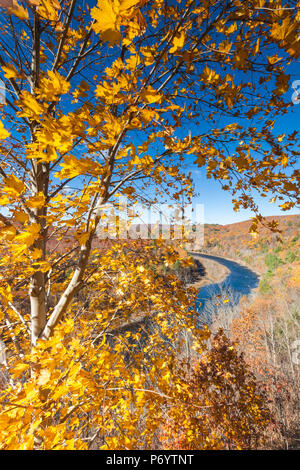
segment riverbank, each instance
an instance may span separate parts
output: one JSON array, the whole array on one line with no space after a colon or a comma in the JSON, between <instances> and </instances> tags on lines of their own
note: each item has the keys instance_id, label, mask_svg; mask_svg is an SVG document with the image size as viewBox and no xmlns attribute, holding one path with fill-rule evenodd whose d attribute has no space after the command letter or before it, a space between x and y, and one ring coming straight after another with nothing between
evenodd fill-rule
<instances>
[{"instance_id":1,"label":"riverbank","mask_svg":"<svg viewBox=\"0 0 300 470\"><path fill-rule=\"evenodd\" d=\"M218 268L214 267L214 273L216 272L215 269L219 269L218 278L223 278L222 282L208 282L200 287L198 290L198 294L196 306L201 306L202 313L206 308L207 301L211 311L211 304L209 303L214 296L221 298L223 295L227 302L227 306L231 308L239 303L241 297L245 296L247 297L251 294L255 293L256 288L259 286L259 279L255 272L247 267L240 264L235 261L232 261L225 258L200 253L196 258L200 257L200 262L204 261L215 262ZM224 268L229 271L226 276Z\"/></svg>"},{"instance_id":2,"label":"riverbank","mask_svg":"<svg viewBox=\"0 0 300 470\"><path fill-rule=\"evenodd\" d=\"M188 283L188 287L193 287L197 289L209 284L217 284L221 283L226 279L230 272L230 270L225 266L221 264L214 260L202 258L200 253L196 253L190 252L190 254L195 260L199 260L204 269L203 277L189 284Z\"/></svg>"},{"instance_id":3,"label":"riverbank","mask_svg":"<svg viewBox=\"0 0 300 470\"><path fill-rule=\"evenodd\" d=\"M223 258L222 254L216 253L211 253L208 251L204 251L200 254L203 255L205 255L218 257L222 259L227 259L225 260L231 261L240 265L252 271L257 275L260 280L264 272L258 271L252 265L248 264L244 261L238 257L232 257L225 255L227 256Z\"/></svg>"}]
</instances>

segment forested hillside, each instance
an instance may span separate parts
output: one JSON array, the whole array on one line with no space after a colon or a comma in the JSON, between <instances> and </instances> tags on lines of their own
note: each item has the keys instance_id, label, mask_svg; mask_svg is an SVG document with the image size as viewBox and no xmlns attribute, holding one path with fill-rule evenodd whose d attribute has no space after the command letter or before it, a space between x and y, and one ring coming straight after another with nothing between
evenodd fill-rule
<instances>
[{"instance_id":1,"label":"forested hillside","mask_svg":"<svg viewBox=\"0 0 300 470\"><path fill-rule=\"evenodd\" d=\"M299 372L300 302L300 216L282 216L268 219L277 221L280 232L273 233L267 228L262 228L255 237L248 232L251 221L223 226L208 226L205 251L234 259L249 266L260 274L260 281L258 289L250 298L244 298L237 307L232 308L220 305L218 298L212 301L215 306L215 315L213 321L213 330L223 327L228 335L236 344L259 381L261 387L267 394L269 407L272 411L273 418L267 432L268 445L277 448L299 448L300 429L299 400L300 378ZM229 296L224 292L224 298Z\"/></svg>"}]
</instances>

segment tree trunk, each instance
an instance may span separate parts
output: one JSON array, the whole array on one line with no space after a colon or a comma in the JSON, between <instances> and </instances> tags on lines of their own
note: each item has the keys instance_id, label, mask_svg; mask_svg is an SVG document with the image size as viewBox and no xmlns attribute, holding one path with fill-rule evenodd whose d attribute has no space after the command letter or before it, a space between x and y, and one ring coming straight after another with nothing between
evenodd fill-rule
<instances>
[{"instance_id":1,"label":"tree trunk","mask_svg":"<svg viewBox=\"0 0 300 470\"><path fill-rule=\"evenodd\" d=\"M45 283L46 279L44 272L37 271L32 275L29 290L31 313L31 344L34 346L37 340L40 336L46 324L46 287ZM40 261L45 261L46 257L46 245L47 233L46 222L47 208L45 207L32 209L30 219L31 223L37 223L41 226L39 238L34 243L32 248L41 251L41 256L36 260L36 264ZM33 196L41 192L47 199L49 175L49 169L42 163L35 163L33 166L33 171L31 175L32 179L32 190ZM35 140L33 136L33 141Z\"/></svg>"},{"instance_id":2,"label":"tree trunk","mask_svg":"<svg viewBox=\"0 0 300 470\"><path fill-rule=\"evenodd\" d=\"M71 280L54 309L46 324L44 326L41 336L43 339L47 339L51 336L53 329L67 309L74 297L82 285L83 278L88 262L91 249L92 237L92 233L89 240L82 246L77 268L75 270Z\"/></svg>"},{"instance_id":3,"label":"tree trunk","mask_svg":"<svg viewBox=\"0 0 300 470\"><path fill-rule=\"evenodd\" d=\"M32 277L31 279L29 295L30 295L31 317L31 344L34 346L37 340L40 336L46 324L46 316L45 297L44 274L38 270Z\"/></svg>"}]
</instances>

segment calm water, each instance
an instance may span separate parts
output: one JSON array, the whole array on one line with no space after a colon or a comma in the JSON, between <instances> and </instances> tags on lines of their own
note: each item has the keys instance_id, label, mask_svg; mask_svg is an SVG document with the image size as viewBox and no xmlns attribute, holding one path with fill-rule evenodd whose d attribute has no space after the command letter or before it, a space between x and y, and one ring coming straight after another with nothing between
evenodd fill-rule
<instances>
[{"instance_id":1,"label":"calm water","mask_svg":"<svg viewBox=\"0 0 300 470\"><path fill-rule=\"evenodd\" d=\"M220 283L211 284L200 288L197 296L196 306L200 312L205 311L206 304L215 296L228 291L228 296L230 300L230 305L234 306L238 304L241 297L244 295L248 296L254 288L258 287L259 281L259 277L251 270L235 262L220 257L203 254L196 255L201 263L201 258L211 259L225 266L230 272L224 281Z\"/></svg>"}]
</instances>

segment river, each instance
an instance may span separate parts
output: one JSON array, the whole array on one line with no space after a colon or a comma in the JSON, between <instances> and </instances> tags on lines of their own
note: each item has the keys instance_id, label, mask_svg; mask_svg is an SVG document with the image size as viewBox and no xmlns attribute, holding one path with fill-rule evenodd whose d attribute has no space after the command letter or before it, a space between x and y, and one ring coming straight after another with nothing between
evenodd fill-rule
<instances>
[{"instance_id":1,"label":"river","mask_svg":"<svg viewBox=\"0 0 300 470\"><path fill-rule=\"evenodd\" d=\"M241 297L245 295L248 296L252 290L258 287L259 282L259 278L257 274L246 267L241 265L236 262L221 257L205 254L196 254L192 255L198 258L201 263L201 258L209 259L217 262L225 266L229 271L229 273L223 282L213 284L205 285L199 289L196 303L196 307L201 315L211 310L212 302L218 303L217 296L221 296L220 302L224 302L224 296L230 300L226 305L231 306L237 305L239 302Z\"/></svg>"}]
</instances>

